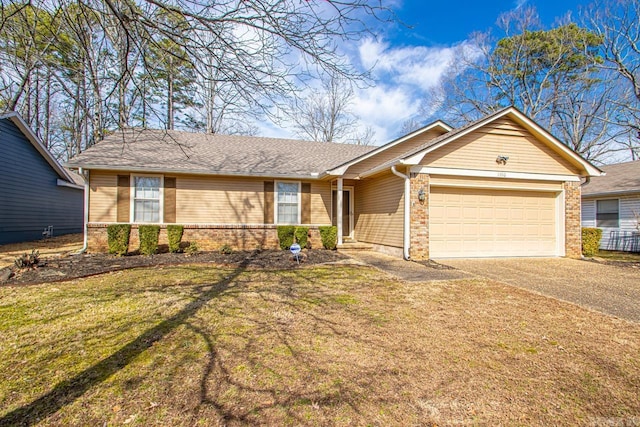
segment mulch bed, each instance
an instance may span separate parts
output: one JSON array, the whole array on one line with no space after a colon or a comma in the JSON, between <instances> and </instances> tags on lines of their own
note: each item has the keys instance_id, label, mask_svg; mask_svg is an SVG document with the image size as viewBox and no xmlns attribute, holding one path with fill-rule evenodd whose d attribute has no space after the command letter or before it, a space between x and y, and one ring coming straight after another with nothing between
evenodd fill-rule
<instances>
[{"instance_id":1,"label":"mulch bed","mask_svg":"<svg viewBox=\"0 0 640 427\"><path fill-rule=\"evenodd\" d=\"M181 253L162 253L151 256L131 255L121 257L105 254L90 254L72 255L56 258L42 258L37 267L25 269L12 268L12 275L8 280L0 281L0 285L29 285L62 281L133 268L186 264L202 264L209 263L223 266L236 267L242 265L249 269L288 269L297 268L308 265L315 265L336 262L348 259L348 257L335 251L325 250L305 250L299 255L300 263L287 251L265 250L263 251L240 251L229 254L223 254L215 252L203 252L188 256Z\"/></svg>"}]
</instances>

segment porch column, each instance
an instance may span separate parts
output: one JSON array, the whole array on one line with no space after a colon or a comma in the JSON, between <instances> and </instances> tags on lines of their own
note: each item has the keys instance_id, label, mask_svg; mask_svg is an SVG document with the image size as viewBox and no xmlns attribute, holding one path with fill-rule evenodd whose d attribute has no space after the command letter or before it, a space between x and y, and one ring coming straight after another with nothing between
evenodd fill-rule
<instances>
[{"instance_id":1,"label":"porch column","mask_svg":"<svg viewBox=\"0 0 640 427\"><path fill-rule=\"evenodd\" d=\"M337 208L337 244L342 246L343 240L343 178L337 178L337 190L336 192L337 204L336 210Z\"/></svg>"}]
</instances>

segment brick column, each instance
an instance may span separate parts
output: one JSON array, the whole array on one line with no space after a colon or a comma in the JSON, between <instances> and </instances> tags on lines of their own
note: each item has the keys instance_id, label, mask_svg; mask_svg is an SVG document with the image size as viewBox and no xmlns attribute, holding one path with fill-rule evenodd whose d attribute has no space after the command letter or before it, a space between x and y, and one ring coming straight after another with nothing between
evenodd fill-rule
<instances>
[{"instance_id":1,"label":"brick column","mask_svg":"<svg viewBox=\"0 0 640 427\"><path fill-rule=\"evenodd\" d=\"M565 256L571 258L579 258L582 256L581 237L581 188L579 182L564 182L565 206Z\"/></svg>"},{"instance_id":2,"label":"brick column","mask_svg":"<svg viewBox=\"0 0 640 427\"><path fill-rule=\"evenodd\" d=\"M429 221L428 214L429 192L429 174L419 174L411 173L410 184L411 184L410 197L410 207L411 211L410 216L410 255L412 259L419 260L424 260L429 259L429 236L428 229ZM422 189L425 194L425 201L421 202L418 198L418 192Z\"/></svg>"}]
</instances>

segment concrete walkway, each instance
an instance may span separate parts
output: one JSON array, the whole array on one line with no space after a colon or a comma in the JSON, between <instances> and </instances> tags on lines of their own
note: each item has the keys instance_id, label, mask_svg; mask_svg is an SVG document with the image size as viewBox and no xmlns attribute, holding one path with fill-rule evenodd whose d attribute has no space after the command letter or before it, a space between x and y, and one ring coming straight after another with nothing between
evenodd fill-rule
<instances>
[{"instance_id":1,"label":"concrete walkway","mask_svg":"<svg viewBox=\"0 0 640 427\"><path fill-rule=\"evenodd\" d=\"M386 255L378 252L370 251L352 251L343 253L355 260L375 267L385 272L402 280L407 281L417 282L439 280L452 280L472 277L472 274L443 266L437 268L439 264L433 264L433 266L428 266L421 264Z\"/></svg>"},{"instance_id":2,"label":"concrete walkway","mask_svg":"<svg viewBox=\"0 0 640 427\"><path fill-rule=\"evenodd\" d=\"M634 268L614 266L585 261L562 258L511 258L509 259L473 259L443 260L442 263L473 274L520 287L632 321L640 322L640 270Z\"/></svg>"}]
</instances>

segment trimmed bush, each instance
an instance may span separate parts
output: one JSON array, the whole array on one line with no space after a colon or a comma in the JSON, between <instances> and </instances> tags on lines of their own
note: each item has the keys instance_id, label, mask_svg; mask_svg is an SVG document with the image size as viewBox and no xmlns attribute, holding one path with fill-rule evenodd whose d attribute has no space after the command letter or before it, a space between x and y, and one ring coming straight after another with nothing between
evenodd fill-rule
<instances>
[{"instance_id":1,"label":"trimmed bush","mask_svg":"<svg viewBox=\"0 0 640 427\"><path fill-rule=\"evenodd\" d=\"M233 253L233 249L230 245L226 244L223 245L223 246L218 249L219 253L222 254L229 255Z\"/></svg>"},{"instance_id":2,"label":"trimmed bush","mask_svg":"<svg viewBox=\"0 0 640 427\"><path fill-rule=\"evenodd\" d=\"M295 226L277 226L277 232L280 248L283 250L288 250L293 243L294 242Z\"/></svg>"},{"instance_id":3,"label":"trimmed bush","mask_svg":"<svg viewBox=\"0 0 640 427\"><path fill-rule=\"evenodd\" d=\"M599 250L600 245L602 236L602 230L598 228L591 228L583 227L582 230L582 252L584 256L591 257L597 254Z\"/></svg>"},{"instance_id":4,"label":"trimmed bush","mask_svg":"<svg viewBox=\"0 0 640 427\"><path fill-rule=\"evenodd\" d=\"M319 229L320 234L323 246L326 249L332 250L336 249L337 243L337 226L320 226Z\"/></svg>"},{"instance_id":5,"label":"trimmed bush","mask_svg":"<svg viewBox=\"0 0 640 427\"><path fill-rule=\"evenodd\" d=\"M196 255L199 253L199 247L197 243L198 242L193 241L195 242L190 242L188 246L186 247L185 252L185 253L187 256Z\"/></svg>"},{"instance_id":6,"label":"trimmed bush","mask_svg":"<svg viewBox=\"0 0 640 427\"><path fill-rule=\"evenodd\" d=\"M167 234L169 250L172 253L176 253L180 251L180 245L184 230L184 226L180 225L167 225Z\"/></svg>"},{"instance_id":7,"label":"trimmed bush","mask_svg":"<svg viewBox=\"0 0 640 427\"><path fill-rule=\"evenodd\" d=\"M110 254L114 254L118 256L122 256L127 254L129 245L131 226L130 224L113 224L107 226L108 250Z\"/></svg>"},{"instance_id":8,"label":"trimmed bush","mask_svg":"<svg viewBox=\"0 0 640 427\"><path fill-rule=\"evenodd\" d=\"M139 250L141 254L146 255L152 255L156 253L158 247L158 243L160 228L160 226L156 225L139 225L139 235L140 245Z\"/></svg>"},{"instance_id":9,"label":"trimmed bush","mask_svg":"<svg viewBox=\"0 0 640 427\"><path fill-rule=\"evenodd\" d=\"M307 248L309 244L308 239L309 228L307 227L297 227L295 230L294 237L295 235L295 241L299 244L301 248Z\"/></svg>"}]
</instances>

